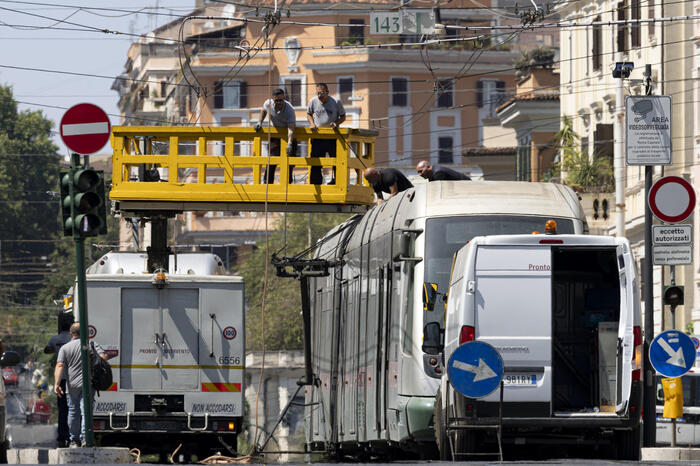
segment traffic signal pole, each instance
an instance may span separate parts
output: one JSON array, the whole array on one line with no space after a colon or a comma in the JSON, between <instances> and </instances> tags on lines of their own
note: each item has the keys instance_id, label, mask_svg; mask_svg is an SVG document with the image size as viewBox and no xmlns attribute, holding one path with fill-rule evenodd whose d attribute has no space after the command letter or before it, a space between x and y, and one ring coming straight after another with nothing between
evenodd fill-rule
<instances>
[{"instance_id":1,"label":"traffic signal pole","mask_svg":"<svg viewBox=\"0 0 700 466\"><path fill-rule=\"evenodd\" d=\"M77 302L79 317L79 321L81 326L80 333L82 384L83 411L85 427L85 441L88 448L94 447L94 437L92 415L92 406L93 402L92 397L90 356L89 349L89 337L88 316L86 286L86 279L84 259L84 238L76 231L81 225L74 225L74 232L73 236L75 245L76 256L76 274ZM77 154L73 154L71 167L73 172L80 168L80 156ZM73 186L71 183L71 198L73 195Z\"/></svg>"}]
</instances>

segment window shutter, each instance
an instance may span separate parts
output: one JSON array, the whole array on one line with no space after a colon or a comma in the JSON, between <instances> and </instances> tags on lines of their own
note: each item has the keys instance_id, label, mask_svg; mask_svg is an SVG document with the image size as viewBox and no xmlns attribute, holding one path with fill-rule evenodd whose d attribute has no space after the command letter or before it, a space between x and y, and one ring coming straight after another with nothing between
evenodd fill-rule
<instances>
[{"instance_id":1,"label":"window shutter","mask_svg":"<svg viewBox=\"0 0 700 466\"><path fill-rule=\"evenodd\" d=\"M626 39L627 29L626 24L622 23L617 25L617 52L626 52ZM625 3L620 1L617 5L617 17L618 21L625 21Z\"/></svg>"},{"instance_id":2,"label":"window shutter","mask_svg":"<svg viewBox=\"0 0 700 466\"><path fill-rule=\"evenodd\" d=\"M607 158L611 161L613 160L614 152L614 128L612 124L597 124L594 133L594 153L595 157L603 157Z\"/></svg>"},{"instance_id":3,"label":"window shutter","mask_svg":"<svg viewBox=\"0 0 700 466\"><path fill-rule=\"evenodd\" d=\"M592 27L592 67L594 71L600 70L601 66L601 55L602 33L602 28L599 24ZM598 16L592 21L596 22L600 22L602 17Z\"/></svg>"},{"instance_id":4,"label":"window shutter","mask_svg":"<svg viewBox=\"0 0 700 466\"><path fill-rule=\"evenodd\" d=\"M631 47L639 47L641 44L641 26L638 22L631 25ZM632 19L638 20L641 19L641 8L639 0L632 0L631 5L631 11Z\"/></svg>"},{"instance_id":5,"label":"window shutter","mask_svg":"<svg viewBox=\"0 0 700 466\"><path fill-rule=\"evenodd\" d=\"M454 82L450 79L444 79L439 81L437 96L437 106L442 108L454 106L453 97Z\"/></svg>"},{"instance_id":6,"label":"window shutter","mask_svg":"<svg viewBox=\"0 0 700 466\"><path fill-rule=\"evenodd\" d=\"M392 106L399 106L403 107L408 105L408 97L407 93L408 83L406 78L392 78Z\"/></svg>"},{"instance_id":7,"label":"window shutter","mask_svg":"<svg viewBox=\"0 0 700 466\"><path fill-rule=\"evenodd\" d=\"M483 83L481 80L477 82L477 107L482 109L483 105Z\"/></svg>"},{"instance_id":8,"label":"window shutter","mask_svg":"<svg viewBox=\"0 0 700 466\"><path fill-rule=\"evenodd\" d=\"M494 107L493 105L494 108L501 105L505 100L505 82L503 81L497 81L496 84L496 101Z\"/></svg>"},{"instance_id":9,"label":"window shutter","mask_svg":"<svg viewBox=\"0 0 700 466\"><path fill-rule=\"evenodd\" d=\"M239 107L242 108L247 108L247 84L245 81L241 81L239 85L240 85L239 89L240 95Z\"/></svg>"},{"instance_id":10,"label":"window shutter","mask_svg":"<svg viewBox=\"0 0 700 466\"><path fill-rule=\"evenodd\" d=\"M223 108L223 86L221 81L217 81L214 85L214 108Z\"/></svg>"}]
</instances>

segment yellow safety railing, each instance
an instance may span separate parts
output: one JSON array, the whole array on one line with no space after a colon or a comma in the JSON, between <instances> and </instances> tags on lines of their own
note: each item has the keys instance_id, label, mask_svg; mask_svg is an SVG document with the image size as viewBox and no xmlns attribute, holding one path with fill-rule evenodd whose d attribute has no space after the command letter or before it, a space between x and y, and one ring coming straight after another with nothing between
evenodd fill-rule
<instances>
[{"instance_id":1,"label":"yellow safety railing","mask_svg":"<svg viewBox=\"0 0 700 466\"><path fill-rule=\"evenodd\" d=\"M377 133L369 130L320 128L314 131L304 128L297 128L294 135L297 140L301 157L286 157L287 130L266 129L259 131L245 127L141 127L119 126L112 129L113 165L111 199L119 201L166 201L200 203L259 203L263 202L301 204L338 204L371 205L374 197L372 188L368 186L362 175L365 168L374 166L374 144ZM312 138L336 140L336 157L309 157ZM310 168L318 165L324 170L335 168L335 185L309 185ZM279 182L266 185L263 180L268 162L279 170ZM280 156L267 156L268 137L281 139ZM293 167L294 182L289 182L289 167Z\"/></svg>"}]
</instances>

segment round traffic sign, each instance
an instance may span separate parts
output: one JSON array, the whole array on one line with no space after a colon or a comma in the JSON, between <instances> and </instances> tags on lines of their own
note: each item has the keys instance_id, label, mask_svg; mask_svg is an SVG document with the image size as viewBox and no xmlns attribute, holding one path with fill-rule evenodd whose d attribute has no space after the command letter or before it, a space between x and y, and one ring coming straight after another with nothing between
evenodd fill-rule
<instances>
[{"instance_id":1,"label":"round traffic sign","mask_svg":"<svg viewBox=\"0 0 700 466\"><path fill-rule=\"evenodd\" d=\"M227 340L231 340L235 338L237 334L237 332L235 328L231 326L228 326L223 329L223 335Z\"/></svg>"},{"instance_id":2,"label":"round traffic sign","mask_svg":"<svg viewBox=\"0 0 700 466\"><path fill-rule=\"evenodd\" d=\"M482 398L493 392L499 385L503 377L504 367L502 358L496 349L488 343L480 341L473 341L462 344L450 356L447 366L447 373L449 381L456 391L469 398Z\"/></svg>"},{"instance_id":3,"label":"round traffic sign","mask_svg":"<svg viewBox=\"0 0 700 466\"><path fill-rule=\"evenodd\" d=\"M700 339L697 338L699 337L693 336L690 337L694 345L696 349L696 350L700 348Z\"/></svg>"},{"instance_id":4,"label":"round traffic sign","mask_svg":"<svg viewBox=\"0 0 700 466\"><path fill-rule=\"evenodd\" d=\"M667 176L660 179L653 184L649 192L648 203L653 214L660 220L667 223L676 223L685 220L692 212L696 203L696 197L695 192L691 184L683 178L676 176Z\"/></svg>"},{"instance_id":5,"label":"round traffic sign","mask_svg":"<svg viewBox=\"0 0 700 466\"><path fill-rule=\"evenodd\" d=\"M96 327L92 325L88 325L88 335L89 339L93 339L96 336L97 332L97 331Z\"/></svg>"},{"instance_id":6,"label":"round traffic sign","mask_svg":"<svg viewBox=\"0 0 700 466\"><path fill-rule=\"evenodd\" d=\"M63 116L60 123L60 134L63 141L70 150L79 154L92 154L103 148L105 144L109 141L111 129L111 124L108 115L99 107L95 105L87 103L81 103L68 109Z\"/></svg>"},{"instance_id":7,"label":"round traffic sign","mask_svg":"<svg viewBox=\"0 0 700 466\"><path fill-rule=\"evenodd\" d=\"M656 372L666 377L679 377L687 373L694 364L696 357L696 351L695 346L690 337L681 331L675 330L668 330L663 332L654 338L649 347L649 361Z\"/></svg>"}]
</instances>

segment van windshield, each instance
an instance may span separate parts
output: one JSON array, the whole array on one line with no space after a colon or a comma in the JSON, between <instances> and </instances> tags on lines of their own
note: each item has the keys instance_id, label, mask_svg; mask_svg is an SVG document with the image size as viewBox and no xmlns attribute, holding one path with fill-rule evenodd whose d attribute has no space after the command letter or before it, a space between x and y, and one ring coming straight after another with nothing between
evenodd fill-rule
<instances>
[{"instance_id":1,"label":"van windshield","mask_svg":"<svg viewBox=\"0 0 700 466\"><path fill-rule=\"evenodd\" d=\"M573 220L553 217L518 216L508 215L484 215L476 216L472 216L428 218L426 226L425 249L425 264L424 281L438 285L438 300L433 311L424 311L424 323L437 321L443 324L442 296L447 292L453 257L458 250L474 237L478 236L512 234L529 234L535 231L543 232L546 220L553 219L557 222L557 230L559 234L571 234L575 233Z\"/></svg>"}]
</instances>

